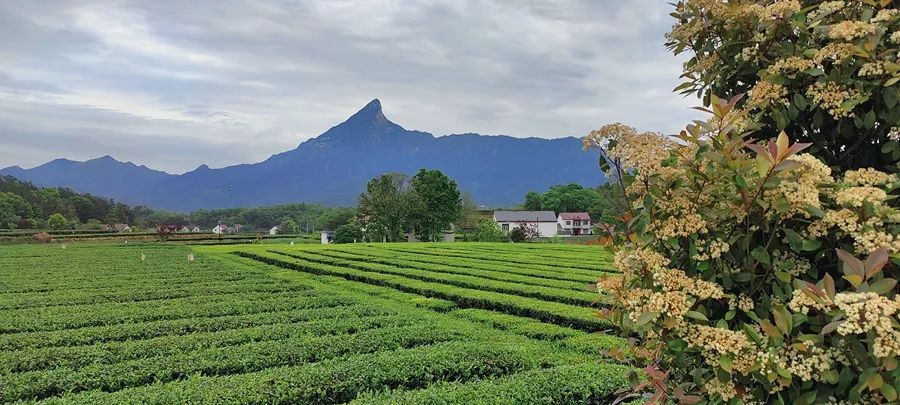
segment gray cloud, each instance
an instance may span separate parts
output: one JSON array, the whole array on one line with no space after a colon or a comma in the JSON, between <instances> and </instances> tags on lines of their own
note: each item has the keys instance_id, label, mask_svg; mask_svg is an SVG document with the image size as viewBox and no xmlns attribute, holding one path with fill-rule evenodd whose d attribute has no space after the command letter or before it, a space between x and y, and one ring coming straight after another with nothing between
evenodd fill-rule
<instances>
[{"instance_id":1,"label":"gray cloud","mask_svg":"<svg viewBox=\"0 0 900 405\"><path fill-rule=\"evenodd\" d=\"M670 26L669 5L659 0L608 1L584 0L408 0L255 2L231 0L215 2L154 1L150 2L69 2L0 0L0 109L0 166L16 164L29 167L57 157L87 159L106 154L170 172L183 172L204 163L214 167L257 161L290 148L338 123L373 98L381 98L387 116L404 127L442 134L470 132L546 137L580 136L607 122L622 121L642 129L675 132L698 114L688 108L698 102L670 93L677 84L681 63L663 47L663 36Z\"/></svg>"}]
</instances>

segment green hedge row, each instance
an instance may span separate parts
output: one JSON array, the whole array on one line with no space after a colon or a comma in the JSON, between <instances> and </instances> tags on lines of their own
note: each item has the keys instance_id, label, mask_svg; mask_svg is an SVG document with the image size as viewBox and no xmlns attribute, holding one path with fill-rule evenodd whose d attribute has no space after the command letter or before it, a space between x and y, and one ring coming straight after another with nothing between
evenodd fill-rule
<instances>
[{"instance_id":1,"label":"green hedge row","mask_svg":"<svg viewBox=\"0 0 900 405\"><path fill-rule=\"evenodd\" d=\"M391 392L367 393L356 398L351 404L440 404L444 405L465 404L588 404L611 403L617 390L630 386L626 376L630 369L624 365L585 363L574 365L566 365L547 369L526 371L515 375L466 383L439 383L420 390L400 390Z\"/></svg>"},{"instance_id":2,"label":"green hedge row","mask_svg":"<svg viewBox=\"0 0 900 405\"><path fill-rule=\"evenodd\" d=\"M357 315L378 316L394 312L380 307L364 306L357 304L351 306L343 305L337 306L270 312L270 308L260 307L258 312L252 312L244 314L207 317L194 317L190 312L183 318L118 324L49 331L13 333L0 335L0 350L7 351L48 347L66 347L132 340L149 339L157 337L221 331L232 329L280 323L303 322L314 320Z\"/></svg>"},{"instance_id":3,"label":"green hedge row","mask_svg":"<svg viewBox=\"0 0 900 405\"><path fill-rule=\"evenodd\" d=\"M578 291L585 291L588 284L581 282L566 281L497 271L493 270L475 269L458 266L450 259L440 264L409 260L399 258L394 254L383 252L376 254L362 254L333 249L321 249L315 251L316 254L356 261L362 261L431 271L435 272L468 275L499 281L506 281L539 286L573 290Z\"/></svg>"},{"instance_id":4,"label":"green hedge row","mask_svg":"<svg viewBox=\"0 0 900 405\"><path fill-rule=\"evenodd\" d=\"M294 292L308 290L308 287L283 283L274 282L270 280L252 280L247 283L224 282L216 281L179 286L148 288L144 286L112 290L69 290L55 291L51 294L41 293L6 295L0 296L0 311L40 307L47 308L56 306L79 305L112 302L121 303L183 298L198 295L221 295L226 294Z\"/></svg>"},{"instance_id":5,"label":"green hedge row","mask_svg":"<svg viewBox=\"0 0 900 405\"><path fill-rule=\"evenodd\" d=\"M322 274L343 277L347 279L391 287L404 291L454 301L458 306L490 309L517 315L522 315L557 324L591 331L608 326L610 324L595 317L593 309L514 295L488 291L475 290L444 284L417 280L402 276L357 270L343 267L332 266L298 259L287 259L283 257L275 257L271 254L256 254L237 250L235 254L277 266L317 274Z\"/></svg>"},{"instance_id":6,"label":"green hedge row","mask_svg":"<svg viewBox=\"0 0 900 405\"><path fill-rule=\"evenodd\" d=\"M39 309L31 309L12 311L0 318L0 334L6 333L44 331L137 322L193 317L206 317L255 313L263 311L281 311L295 309L325 307L335 306L352 302L344 298L315 296L312 292L298 292L246 295L196 296L176 299L122 304L115 303L93 304L85 306L54 307L52 312Z\"/></svg>"},{"instance_id":7,"label":"green hedge row","mask_svg":"<svg viewBox=\"0 0 900 405\"><path fill-rule=\"evenodd\" d=\"M455 250L451 249L440 249L417 246L387 245L385 249L449 257L471 258L474 252L488 260L496 262L501 262L520 265L537 265L551 268L555 268L559 271L572 272L577 272L583 274L588 274L605 271L610 271L612 266L604 263L604 266L590 266L576 260L559 260L541 259L524 254L515 252L505 253L494 252L487 254L480 252L475 248Z\"/></svg>"},{"instance_id":8,"label":"green hedge row","mask_svg":"<svg viewBox=\"0 0 900 405\"><path fill-rule=\"evenodd\" d=\"M487 279L475 276L450 273L443 273L419 269L353 261L302 251L291 253L276 251L270 252L297 259L334 266L402 276L418 280L445 284L472 289L497 292L541 299L555 302L586 306L592 306L596 301L597 295L586 291L577 291Z\"/></svg>"},{"instance_id":9,"label":"green hedge row","mask_svg":"<svg viewBox=\"0 0 900 405\"><path fill-rule=\"evenodd\" d=\"M67 396L49 403L132 404L161 403L200 403L204 402L254 404L291 403L338 403L350 401L362 392L388 387L412 389L425 387L440 381L466 381L511 374L517 372L571 361L571 356L556 356L539 345L505 344L499 341L493 344L482 342L452 342L416 348L381 352L325 361L315 364L271 369L256 373L222 377L200 377L163 385L147 386L113 393L91 392L73 396Z\"/></svg>"},{"instance_id":10,"label":"green hedge row","mask_svg":"<svg viewBox=\"0 0 900 405\"><path fill-rule=\"evenodd\" d=\"M0 401L10 401L47 398L65 393L91 390L116 391L131 387L177 380L192 375L222 375L248 373L274 367L311 363L342 356L413 347L458 339L459 334L429 325L368 330L352 335L308 337L250 343L242 345L207 349L169 356L151 357L111 364L98 364L76 369L63 368L3 375L5 384L0 387Z\"/></svg>"},{"instance_id":11,"label":"green hedge row","mask_svg":"<svg viewBox=\"0 0 900 405\"><path fill-rule=\"evenodd\" d=\"M596 282L600 272L581 272L561 271L560 269L546 266L527 265L517 264L513 265L501 262L493 262L487 257L478 257L474 253L467 258L456 257L434 256L424 253L416 253L386 250L360 246L350 250L342 246L333 249L329 249L362 256L370 255L391 257L412 262L439 264L450 264L456 267L484 270L502 273L514 274L547 279L574 282L579 282L587 284Z\"/></svg>"},{"instance_id":12,"label":"green hedge row","mask_svg":"<svg viewBox=\"0 0 900 405\"><path fill-rule=\"evenodd\" d=\"M408 326L414 322L409 316L394 314L390 315L361 317L354 314L343 314L341 318L321 319L304 322L272 324L185 335L164 336L147 339L103 343L80 346L41 348L6 352L0 353L0 372L20 372L35 371L61 367L74 369L96 364L111 364L148 357L169 356L205 349L238 345L254 342L293 339L300 337L348 334L376 328Z\"/></svg>"}]
</instances>

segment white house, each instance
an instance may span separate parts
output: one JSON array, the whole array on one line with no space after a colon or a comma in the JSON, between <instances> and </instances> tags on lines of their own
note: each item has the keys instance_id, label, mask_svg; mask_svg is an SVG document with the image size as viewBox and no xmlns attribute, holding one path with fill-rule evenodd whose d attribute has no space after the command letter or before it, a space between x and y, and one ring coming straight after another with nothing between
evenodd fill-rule
<instances>
[{"instance_id":1,"label":"white house","mask_svg":"<svg viewBox=\"0 0 900 405\"><path fill-rule=\"evenodd\" d=\"M525 225L529 225L536 228L540 237L548 237L557 235L557 217L553 211L495 211L493 217L494 221L498 223L503 231L508 233L512 229Z\"/></svg>"},{"instance_id":2,"label":"white house","mask_svg":"<svg viewBox=\"0 0 900 405\"><path fill-rule=\"evenodd\" d=\"M211 230L215 234L224 234L229 233L232 231L231 230L227 225L223 224L218 224Z\"/></svg>"},{"instance_id":3,"label":"white house","mask_svg":"<svg viewBox=\"0 0 900 405\"><path fill-rule=\"evenodd\" d=\"M271 235L276 235L278 232L280 228L277 226L272 226L274 227L270 228L269 233Z\"/></svg>"},{"instance_id":4,"label":"white house","mask_svg":"<svg viewBox=\"0 0 900 405\"><path fill-rule=\"evenodd\" d=\"M560 235L593 235L592 221L588 213L584 212L576 212L574 213L560 213L557 222L560 229Z\"/></svg>"},{"instance_id":5,"label":"white house","mask_svg":"<svg viewBox=\"0 0 900 405\"><path fill-rule=\"evenodd\" d=\"M321 244L329 244L333 243L334 236L334 232L332 231L321 231Z\"/></svg>"}]
</instances>

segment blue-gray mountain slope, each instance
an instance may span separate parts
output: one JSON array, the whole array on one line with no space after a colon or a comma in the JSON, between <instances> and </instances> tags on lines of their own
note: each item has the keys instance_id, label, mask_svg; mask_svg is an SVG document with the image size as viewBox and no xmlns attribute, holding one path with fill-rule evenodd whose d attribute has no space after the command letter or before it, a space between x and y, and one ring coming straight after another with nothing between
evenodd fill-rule
<instances>
[{"instance_id":1,"label":"blue-gray mountain slope","mask_svg":"<svg viewBox=\"0 0 900 405\"><path fill-rule=\"evenodd\" d=\"M274 155L262 162L212 169L204 165L193 171L176 176L106 157L81 162L59 159L31 169L12 167L0 171L40 186L62 186L130 203L178 211L244 206L257 206L297 202L320 203L330 205L349 205L354 203L370 178L388 172L414 173L421 168L439 169L457 181L461 189L469 193L481 204L492 206L507 206L521 202L527 191L543 191L555 184L575 182L592 187L604 181L597 167L596 154L582 152L580 139L572 137L556 139L520 138L466 134L437 137L425 132L407 130L387 119L384 114L377 98L344 122L286 152Z\"/></svg>"}]
</instances>

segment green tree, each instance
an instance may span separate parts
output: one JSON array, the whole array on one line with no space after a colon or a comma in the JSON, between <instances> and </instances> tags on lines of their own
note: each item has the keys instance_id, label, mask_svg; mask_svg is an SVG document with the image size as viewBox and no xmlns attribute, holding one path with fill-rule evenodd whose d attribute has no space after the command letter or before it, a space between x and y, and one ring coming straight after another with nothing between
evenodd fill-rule
<instances>
[{"instance_id":1,"label":"green tree","mask_svg":"<svg viewBox=\"0 0 900 405\"><path fill-rule=\"evenodd\" d=\"M559 185L551 187L543 196L542 201L542 209L553 211L557 213L566 212L588 212L599 217L600 197L596 190L584 188L580 185L572 183L568 185Z\"/></svg>"},{"instance_id":2,"label":"green tree","mask_svg":"<svg viewBox=\"0 0 900 405\"><path fill-rule=\"evenodd\" d=\"M518 243L524 242L528 239L526 231L523 227L516 227L509 231L509 239L511 242Z\"/></svg>"},{"instance_id":3,"label":"green tree","mask_svg":"<svg viewBox=\"0 0 900 405\"><path fill-rule=\"evenodd\" d=\"M525 197L524 208L526 210L533 211L537 211L542 210L542 198L543 196L539 193L531 191L527 193Z\"/></svg>"},{"instance_id":4,"label":"green tree","mask_svg":"<svg viewBox=\"0 0 900 405\"><path fill-rule=\"evenodd\" d=\"M333 239L334 243L353 243L357 242L362 241L363 235L361 229L355 224L345 224L338 227L335 231Z\"/></svg>"},{"instance_id":5,"label":"green tree","mask_svg":"<svg viewBox=\"0 0 900 405\"><path fill-rule=\"evenodd\" d=\"M479 229L476 235L476 240L482 242L507 242L508 240L507 236L498 224L492 220L484 220L479 227Z\"/></svg>"},{"instance_id":6,"label":"green tree","mask_svg":"<svg viewBox=\"0 0 900 405\"><path fill-rule=\"evenodd\" d=\"M900 158L900 84L900 40L897 33L900 28L900 17L896 0L872 0L843 2L801 1L764 2L747 0L722 2L688 0L678 2L673 15L677 21L668 38L668 45L676 54L687 53L690 57L683 67L685 82L675 89L685 94L698 94L708 107L714 96L746 94L733 112L738 129L757 129L751 136L757 139L772 139L782 130L798 141L812 143L808 151L821 159L838 172L863 167L873 167L880 170L896 171L895 164Z\"/></svg>"},{"instance_id":7,"label":"green tree","mask_svg":"<svg viewBox=\"0 0 900 405\"><path fill-rule=\"evenodd\" d=\"M293 219L289 217L284 217L279 226L280 233L293 234L297 234L300 229L298 225Z\"/></svg>"},{"instance_id":8,"label":"green tree","mask_svg":"<svg viewBox=\"0 0 900 405\"><path fill-rule=\"evenodd\" d=\"M50 229L58 230L65 229L69 228L69 221L62 215L58 213L54 213L49 217L47 222Z\"/></svg>"},{"instance_id":9,"label":"green tree","mask_svg":"<svg viewBox=\"0 0 900 405\"><path fill-rule=\"evenodd\" d=\"M410 223L410 209L413 203L414 196L410 189L410 182L408 176L398 173L390 173L374 178L367 183L366 192L361 195L359 201L359 211L363 218L367 231L374 240L382 238L392 242L403 241L405 232Z\"/></svg>"},{"instance_id":10,"label":"green tree","mask_svg":"<svg viewBox=\"0 0 900 405\"><path fill-rule=\"evenodd\" d=\"M414 209L412 220L417 236L422 241L438 241L442 239L444 231L448 230L453 222L459 220L462 212L462 200L456 183L440 171L421 169L412 179L412 189L414 193Z\"/></svg>"}]
</instances>

